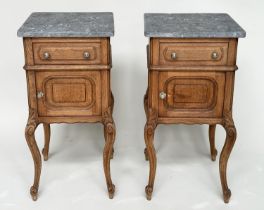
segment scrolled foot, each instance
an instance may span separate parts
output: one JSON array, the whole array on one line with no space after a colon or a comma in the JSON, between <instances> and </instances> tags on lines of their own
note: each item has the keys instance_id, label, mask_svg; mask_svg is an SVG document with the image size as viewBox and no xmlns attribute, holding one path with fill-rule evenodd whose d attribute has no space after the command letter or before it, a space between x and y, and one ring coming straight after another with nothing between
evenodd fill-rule
<instances>
[{"instance_id":1,"label":"scrolled foot","mask_svg":"<svg viewBox=\"0 0 264 210\"><path fill-rule=\"evenodd\" d=\"M38 189L36 187L32 186L30 189L30 193L33 201L36 201L38 197Z\"/></svg>"},{"instance_id":2,"label":"scrolled foot","mask_svg":"<svg viewBox=\"0 0 264 210\"><path fill-rule=\"evenodd\" d=\"M146 147L144 150L145 158L145 160L148 161L149 159L147 149Z\"/></svg>"},{"instance_id":3,"label":"scrolled foot","mask_svg":"<svg viewBox=\"0 0 264 210\"><path fill-rule=\"evenodd\" d=\"M113 183L112 186L109 186L108 189L109 198L112 199L113 199L115 191L115 186Z\"/></svg>"},{"instance_id":4,"label":"scrolled foot","mask_svg":"<svg viewBox=\"0 0 264 210\"><path fill-rule=\"evenodd\" d=\"M224 200L225 203L229 203L229 202L231 195L231 191L232 190L228 189L227 190L223 192Z\"/></svg>"},{"instance_id":5,"label":"scrolled foot","mask_svg":"<svg viewBox=\"0 0 264 210\"><path fill-rule=\"evenodd\" d=\"M152 187L148 185L147 185L145 189L146 195L147 200L151 200L152 197L153 187Z\"/></svg>"}]
</instances>

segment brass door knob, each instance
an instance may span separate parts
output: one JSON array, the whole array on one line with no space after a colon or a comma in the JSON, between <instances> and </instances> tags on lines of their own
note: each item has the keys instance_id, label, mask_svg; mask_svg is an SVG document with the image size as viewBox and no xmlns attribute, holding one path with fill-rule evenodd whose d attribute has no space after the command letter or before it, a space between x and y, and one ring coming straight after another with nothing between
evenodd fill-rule
<instances>
[{"instance_id":1,"label":"brass door knob","mask_svg":"<svg viewBox=\"0 0 264 210\"><path fill-rule=\"evenodd\" d=\"M41 91L37 92L37 98L39 99L43 97L44 95L45 94Z\"/></svg>"},{"instance_id":2,"label":"brass door knob","mask_svg":"<svg viewBox=\"0 0 264 210\"><path fill-rule=\"evenodd\" d=\"M162 98L162 100L166 98L166 93L164 92L160 92L159 96L161 100Z\"/></svg>"}]
</instances>

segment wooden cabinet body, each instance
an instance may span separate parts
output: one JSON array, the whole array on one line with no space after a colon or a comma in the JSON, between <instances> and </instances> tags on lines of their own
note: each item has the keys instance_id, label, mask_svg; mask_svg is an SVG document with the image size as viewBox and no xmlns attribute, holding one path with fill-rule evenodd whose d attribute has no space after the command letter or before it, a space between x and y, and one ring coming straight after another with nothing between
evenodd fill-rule
<instances>
[{"instance_id":1,"label":"wooden cabinet body","mask_svg":"<svg viewBox=\"0 0 264 210\"><path fill-rule=\"evenodd\" d=\"M110 172L110 159L113 154L113 145L115 137L115 125L112 116L114 101L110 86L111 53L110 42L110 38L106 37L94 38L24 38L24 39L25 58L26 62L24 68L26 72L28 88L29 110L29 118L26 130L26 137L34 160L35 168L35 176L34 183L30 190L33 200L37 199L41 166L41 159L37 145L34 136L34 132L38 124L43 124L45 133L45 145L42 151L45 161L48 157L50 136L50 123L59 123L98 122L103 124L106 143L104 150L104 167L108 190L110 199L113 197L115 188L111 181Z\"/></svg>"},{"instance_id":2,"label":"wooden cabinet body","mask_svg":"<svg viewBox=\"0 0 264 210\"><path fill-rule=\"evenodd\" d=\"M156 157L153 143L155 127L159 124L176 124L180 123L187 124L209 124L209 134L211 154L212 161L216 159L217 151L215 147L214 137L216 124L221 124L227 130L227 139L220 158L220 174L224 197L224 201L228 203L231 193L227 185L226 172L227 161L236 138L236 132L232 117L232 106L234 83L235 72L237 68L236 63L237 38L173 38L151 37L147 48L148 60L148 88L144 99L144 103L147 119L145 127L145 137L146 147L145 151L146 159L150 161L150 169L149 182L146 188L147 199L151 199L152 195L156 168Z\"/></svg>"},{"instance_id":3,"label":"wooden cabinet body","mask_svg":"<svg viewBox=\"0 0 264 210\"><path fill-rule=\"evenodd\" d=\"M182 39L160 38L151 38L148 50L149 87L148 92L148 104L151 104L151 108L156 110L158 117L158 122L166 122L175 123L180 122L182 118L191 118L190 120L197 118L205 123L216 122L222 122L224 108L229 110L232 104L230 100L233 90L233 79L236 68L236 55L237 39ZM212 58L212 53L217 53L217 58ZM165 93L164 99L160 98L161 93ZM176 59L172 58L172 53L176 53ZM164 62L164 57L168 57L167 62ZM180 47L178 51L178 47L170 48L175 45ZM230 107L224 107L225 105Z\"/></svg>"}]
</instances>

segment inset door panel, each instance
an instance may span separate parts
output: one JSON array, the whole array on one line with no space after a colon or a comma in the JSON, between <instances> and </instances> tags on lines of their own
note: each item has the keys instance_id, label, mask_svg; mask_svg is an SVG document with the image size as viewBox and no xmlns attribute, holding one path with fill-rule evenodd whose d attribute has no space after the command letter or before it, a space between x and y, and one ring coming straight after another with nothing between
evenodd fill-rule
<instances>
[{"instance_id":1,"label":"inset door panel","mask_svg":"<svg viewBox=\"0 0 264 210\"><path fill-rule=\"evenodd\" d=\"M224 97L225 75L224 73L208 73L210 72L205 73L187 72L188 73L178 72L161 72L159 78L159 92L161 93L161 97L159 101L159 115L165 117L221 117Z\"/></svg>"},{"instance_id":2,"label":"inset door panel","mask_svg":"<svg viewBox=\"0 0 264 210\"><path fill-rule=\"evenodd\" d=\"M92 71L77 71L69 72L66 77L62 72L36 72L36 80L38 103L39 116L76 116L80 115L84 116L93 115L99 115L101 112L101 88L100 72Z\"/></svg>"}]
</instances>

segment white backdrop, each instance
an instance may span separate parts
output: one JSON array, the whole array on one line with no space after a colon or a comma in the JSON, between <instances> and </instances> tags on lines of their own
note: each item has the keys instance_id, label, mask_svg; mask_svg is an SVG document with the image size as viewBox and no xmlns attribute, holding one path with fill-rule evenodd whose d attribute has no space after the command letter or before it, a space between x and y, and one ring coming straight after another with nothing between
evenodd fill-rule
<instances>
[{"instance_id":1,"label":"white backdrop","mask_svg":"<svg viewBox=\"0 0 264 210\"><path fill-rule=\"evenodd\" d=\"M264 5L262 0L216 0L183 1L169 0L135 0L131 1L119 0L47 0L43 1L27 0L11 0L1 2L0 17L1 36L0 41L0 67L1 71L0 86L1 109L0 114L0 210L57 209L116 209L204 209L263 209L264 183L263 119L264 115L263 109L264 105L263 92L264 88L263 51L263 35ZM175 13L192 12L227 12L247 31L247 38L239 40L237 62L239 69L236 75L234 102L234 117L239 137L229 160L228 181L233 194L229 204L223 203L218 167L219 154L216 162L210 161L207 126L187 126L181 125L159 126L156 131L155 140L158 162L153 198L150 202L145 199L144 187L147 183L149 166L144 159L143 151L144 147L143 131L145 120L143 105L143 96L147 86L146 47L148 39L144 37L143 12L171 12ZM29 194L29 189L33 180L33 162L24 137L24 129L27 118L27 102L25 74L23 68L24 62L22 40L16 37L16 31L30 14L35 11L64 11L75 12L114 11L115 29L115 36L111 39L113 59L112 88L115 98L114 118L117 126L117 136L115 144L115 155L112 164L112 177L116 187L116 193L113 200L108 199L102 165L102 150L104 144L102 126L98 124L52 125L52 135L49 161L43 163L38 202L33 202ZM218 125L216 134L217 148L219 153L223 145L225 134L223 129ZM35 134L41 149L43 145L43 133L41 125Z\"/></svg>"}]
</instances>

